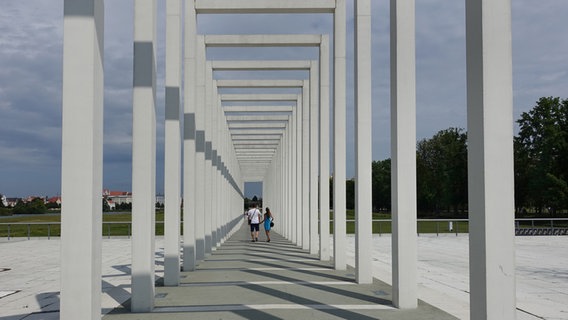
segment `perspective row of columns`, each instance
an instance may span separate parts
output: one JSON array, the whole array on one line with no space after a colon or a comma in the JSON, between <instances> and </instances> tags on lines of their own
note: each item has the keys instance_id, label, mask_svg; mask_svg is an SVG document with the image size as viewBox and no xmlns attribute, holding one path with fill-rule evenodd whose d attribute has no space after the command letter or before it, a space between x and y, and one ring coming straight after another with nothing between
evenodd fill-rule
<instances>
[{"instance_id":1,"label":"perspective row of columns","mask_svg":"<svg viewBox=\"0 0 568 320\"><path fill-rule=\"evenodd\" d=\"M167 0L168 34L166 71L167 199L166 246L167 282L175 286L180 263L189 271L230 234L235 218L241 219L243 180L211 73L212 63L206 63L204 41L197 41L196 14L200 11L216 12L223 1L185 1L185 33L183 129L180 125L181 0ZM510 0L471 0L466 2L469 175L471 317L475 319L515 319L512 145L512 94ZM62 244L61 319L100 318L101 266L101 218L103 107L103 0L64 0L64 33L62 161ZM393 205L393 305L403 308L416 307L416 245L415 166L413 162L415 149L414 2L391 0L391 42ZM136 0L135 5L133 107L133 180L132 311L149 311L153 308L154 284L155 185L156 75L156 0ZM329 147L327 121L322 121L318 132L310 125L309 202L298 195L297 186L305 187L305 143L299 148L298 130L300 122L296 113L291 130L287 130L265 178L267 198L283 216L282 233L325 260L329 258L328 160ZM371 0L355 0L356 76L356 278L359 283L372 282L371 193L370 175L371 153ZM334 201L334 261L336 268L344 268L345 258L339 251L345 245L343 212L345 191L338 187L345 178L344 124L340 118L345 108L345 0L314 2L312 10L302 1L293 0L278 8L265 8L257 1L242 1L240 5L254 12L288 10L295 6L306 11L334 13L336 19L334 37L334 174L335 182ZM310 119L329 119L329 69L322 67L309 82L310 100ZM179 261L179 185L183 181L183 262ZM181 143L174 140L182 131L184 172L180 173L180 156L176 152ZM319 164L312 155L312 146L319 146ZM310 179L315 171L319 173L319 183ZM312 100L317 98L321 101L313 109ZM298 207L310 213L297 215ZM302 140L307 127L302 125ZM301 124L306 123L303 110ZM326 58L320 56L320 67Z\"/></svg>"}]
</instances>

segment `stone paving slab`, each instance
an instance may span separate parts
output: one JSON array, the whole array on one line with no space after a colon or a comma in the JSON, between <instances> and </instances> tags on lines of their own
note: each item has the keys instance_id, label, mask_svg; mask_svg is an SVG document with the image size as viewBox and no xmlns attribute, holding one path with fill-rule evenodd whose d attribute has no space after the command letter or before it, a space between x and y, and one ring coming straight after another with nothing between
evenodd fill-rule
<instances>
[{"instance_id":1,"label":"stone paving slab","mask_svg":"<svg viewBox=\"0 0 568 320\"><path fill-rule=\"evenodd\" d=\"M423 302L416 310L398 310L391 305L391 287L376 279L372 284L360 285L356 283L353 269L338 271L333 269L330 261L319 261L317 257L297 247L277 234L273 234L271 243L263 242L250 242L247 230L248 225L244 225L230 239L198 265L195 271L182 273L181 285L177 287L156 287L155 309L153 313L130 314L127 305L105 316L105 320L130 319L302 319L455 319L456 318Z\"/></svg>"},{"instance_id":2,"label":"stone paving slab","mask_svg":"<svg viewBox=\"0 0 568 320\"><path fill-rule=\"evenodd\" d=\"M0 293L0 320L59 319L59 261L60 240L13 238L9 240L2 238L0 242ZM278 275L298 281L308 280L298 269L312 268L313 273L320 275L320 281L351 281L355 277L348 271L330 278L333 272L328 273L329 265L293 246L278 241L253 243L248 242L248 231L239 230L242 240L227 242L198 266L197 278L189 272L181 282L203 284L218 281L220 274L229 281L253 282L256 276L252 269L263 273L264 281L285 281L273 278ZM568 319L568 250L568 237L542 236L538 237L516 237L517 320L545 319L549 320ZM421 235L418 239L418 290L419 298L461 319L469 319L469 290L468 235ZM130 258L131 243L129 238L103 238L102 312L106 314L130 299ZM213 314L224 319L286 319L287 309L295 308L292 313L299 319L308 319L315 314L330 318L341 316L332 315L330 309L339 312L344 305L328 305L328 310L320 311L322 305L310 305L302 306L281 298L282 303L271 305L269 314L266 307L258 304L242 305L230 305L231 310L220 310ZM388 285L391 277L391 235L373 236L373 275ZM157 236L156 247L156 270L158 278L163 272L163 239ZM285 292L305 286L264 282L255 285ZM407 311L383 309L384 319L391 314L409 319L424 319ZM354 264L354 237L348 236L349 244L347 248L348 262ZM170 312L166 318L156 313L157 318L172 319L188 319L185 312ZM212 312L195 310L190 313L198 319L211 319ZM233 269L249 268L248 272L223 272L222 268L228 268L226 262L234 263ZM351 310L370 317L376 310ZM348 285L327 284L342 290L348 290ZM389 289L377 297L389 300ZM137 319L145 315L133 314L123 319ZM241 283L241 289L254 294L259 292L245 288ZM247 250L254 244L256 251ZM273 254L274 250L280 251L281 255ZM275 270L276 266L283 267L281 271ZM157 287L158 292L168 288ZM292 291L290 297L299 295Z\"/></svg>"}]
</instances>

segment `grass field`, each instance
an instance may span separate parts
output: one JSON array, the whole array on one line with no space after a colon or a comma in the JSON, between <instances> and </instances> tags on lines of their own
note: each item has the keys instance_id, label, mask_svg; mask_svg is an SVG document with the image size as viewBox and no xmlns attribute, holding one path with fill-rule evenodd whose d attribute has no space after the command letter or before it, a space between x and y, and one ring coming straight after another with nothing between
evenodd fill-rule
<instances>
[{"instance_id":1,"label":"grass field","mask_svg":"<svg viewBox=\"0 0 568 320\"><path fill-rule=\"evenodd\" d=\"M13 237L45 237L52 236L56 237L60 236L60 215L56 214L49 215L15 216L0 219L0 238ZM127 236L131 235L131 221L132 215L129 213L115 213L111 214L103 214L102 236ZM418 221L418 233L441 233L456 232L456 230L460 233L468 232L468 228L467 222L454 223L454 230L450 232L447 222L425 221ZM375 234L391 233L391 229L390 214L380 213L373 213L373 225L372 229ZM353 234L355 230L355 225L354 221L349 221L355 219L353 210L347 210L347 222L346 226L348 234ZM163 211L156 212L156 235L163 235L163 225L164 216ZM330 222L330 232L333 233L333 222ZM333 219L333 212L330 218Z\"/></svg>"},{"instance_id":2,"label":"grass field","mask_svg":"<svg viewBox=\"0 0 568 320\"><path fill-rule=\"evenodd\" d=\"M61 232L60 227L61 216L58 214L44 215L16 216L0 219L0 238L11 237L46 237L50 236L59 237ZM129 213L116 213L108 214L104 213L103 217L102 236L127 236L131 234L131 225L132 215ZM163 222L164 216L163 211L157 211L156 216L156 235L163 235Z\"/></svg>"},{"instance_id":3,"label":"grass field","mask_svg":"<svg viewBox=\"0 0 568 320\"><path fill-rule=\"evenodd\" d=\"M15 237L47 237L49 236L60 237L60 214L47 214L45 215L17 216L5 217L0 219L0 238ZM110 214L104 213L103 217L102 236L127 236L131 235L131 221L132 215L129 213L114 213ZM438 221L429 219L419 219L417 222L417 233L467 233L469 225L467 221L460 221L454 220L451 231L448 220L442 220ZM387 234L391 233L391 215L384 213L373 213L372 232L375 234ZM550 228L551 224L550 220L537 220L535 221L520 221L518 226L526 228ZM346 229L349 235L355 233L354 210L347 210L346 214L347 218ZM163 235L164 223L163 225L164 214L161 210L156 212L156 235ZM557 228L568 228L568 221L556 221L553 226ZM333 223L331 220L330 225L330 232L333 233ZM333 219L333 211L330 215L330 219Z\"/></svg>"}]
</instances>

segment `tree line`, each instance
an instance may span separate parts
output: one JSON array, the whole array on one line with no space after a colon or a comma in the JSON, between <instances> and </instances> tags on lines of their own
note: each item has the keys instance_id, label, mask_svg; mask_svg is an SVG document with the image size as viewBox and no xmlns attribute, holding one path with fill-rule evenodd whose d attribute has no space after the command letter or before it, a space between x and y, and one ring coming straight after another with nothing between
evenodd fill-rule
<instances>
[{"instance_id":1,"label":"tree line","mask_svg":"<svg viewBox=\"0 0 568 320\"><path fill-rule=\"evenodd\" d=\"M517 216L540 216L544 215L555 216L566 215L568 211L568 99L563 100L557 97L544 97L539 99L531 111L522 113L518 120L519 132L514 138L515 207ZM467 132L461 128L448 128L437 133L431 138L423 139L417 143L416 159L417 181L417 203L418 217L466 217L468 204L467 167ZM391 159L372 162L373 211L391 212ZM347 209L354 209L355 195L355 179L346 180ZM333 193L333 180L330 179L330 200Z\"/></svg>"}]
</instances>

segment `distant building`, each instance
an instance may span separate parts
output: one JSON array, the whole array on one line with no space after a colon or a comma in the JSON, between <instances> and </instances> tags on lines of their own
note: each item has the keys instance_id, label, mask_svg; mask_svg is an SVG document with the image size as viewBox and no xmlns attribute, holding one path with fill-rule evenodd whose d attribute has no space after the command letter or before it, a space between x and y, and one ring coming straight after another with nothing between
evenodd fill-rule
<instances>
[{"instance_id":1,"label":"distant building","mask_svg":"<svg viewBox=\"0 0 568 320\"><path fill-rule=\"evenodd\" d=\"M47 203L47 197L35 196L29 196L21 200L25 203L29 203L35 200L35 199L39 199L43 200L44 204Z\"/></svg>"},{"instance_id":2,"label":"distant building","mask_svg":"<svg viewBox=\"0 0 568 320\"><path fill-rule=\"evenodd\" d=\"M19 201L23 201L23 199L19 198L6 198L7 205L5 206L10 207L14 207Z\"/></svg>"},{"instance_id":3,"label":"distant building","mask_svg":"<svg viewBox=\"0 0 568 320\"><path fill-rule=\"evenodd\" d=\"M7 207L8 205L7 199L4 195L0 194L0 201L4 207Z\"/></svg>"},{"instance_id":4,"label":"distant building","mask_svg":"<svg viewBox=\"0 0 568 320\"><path fill-rule=\"evenodd\" d=\"M104 190L103 191L103 198L107 200L108 203L109 199L111 201L116 205L125 204L131 204L132 202L132 194L131 192L123 191L113 191L106 189Z\"/></svg>"},{"instance_id":5,"label":"distant building","mask_svg":"<svg viewBox=\"0 0 568 320\"><path fill-rule=\"evenodd\" d=\"M103 198L103 199L106 203L111 211L116 209L116 203L111 199L107 199Z\"/></svg>"},{"instance_id":6,"label":"distant building","mask_svg":"<svg viewBox=\"0 0 568 320\"><path fill-rule=\"evenodd\" d=\"M61 197L59 196L54 196L56 197L52 197L47 199L47 203L53 203L58 205L59 207L61 204Z\"/></svg>"},{"instance_id":7,"label":"distant building","mask_svg":"<svg viewBox=\"0 0 568 320\"><path fill-rule=\"evenodd\" d=\"M156 201L155 202L159 205L157 206L163 207L164 205L165 200L164 195L157 195L156 197Z\"/></svg>"}]
</instances>

